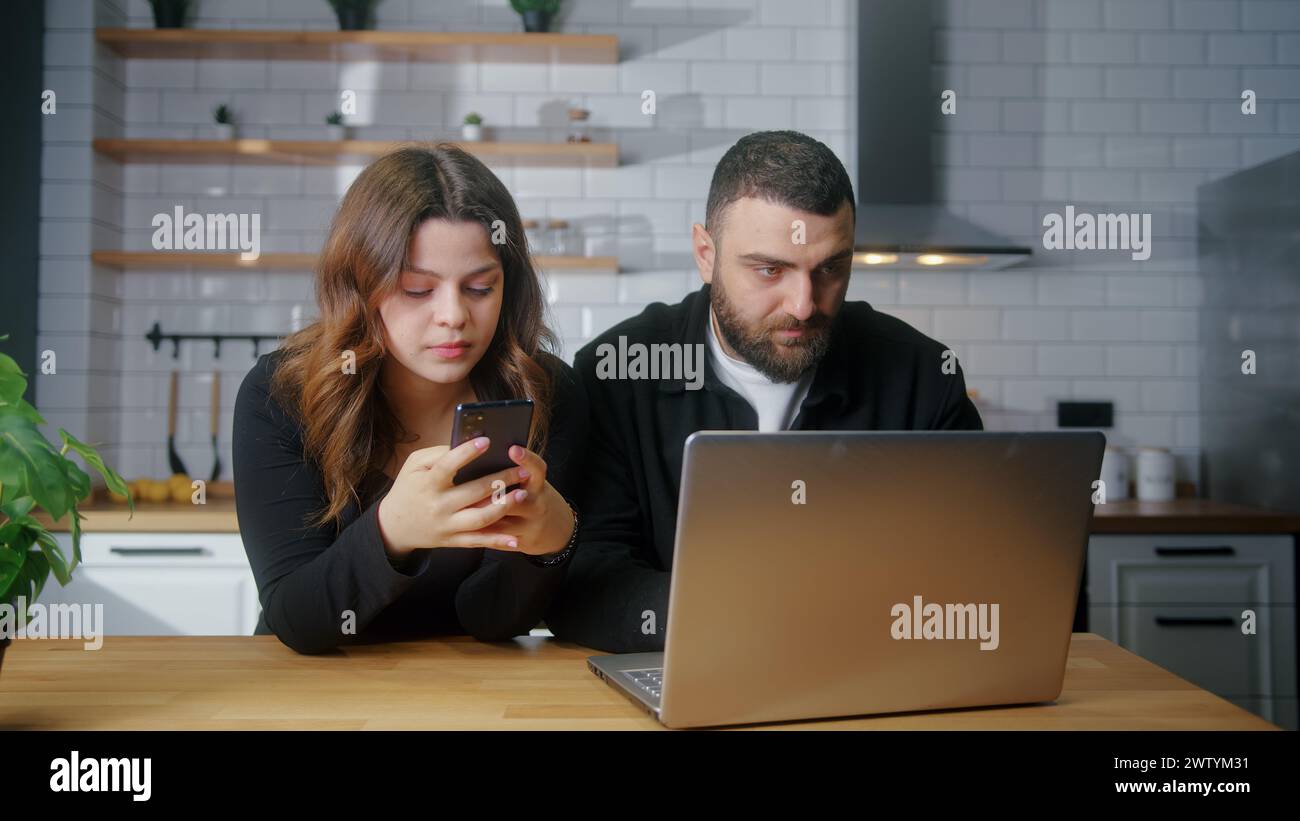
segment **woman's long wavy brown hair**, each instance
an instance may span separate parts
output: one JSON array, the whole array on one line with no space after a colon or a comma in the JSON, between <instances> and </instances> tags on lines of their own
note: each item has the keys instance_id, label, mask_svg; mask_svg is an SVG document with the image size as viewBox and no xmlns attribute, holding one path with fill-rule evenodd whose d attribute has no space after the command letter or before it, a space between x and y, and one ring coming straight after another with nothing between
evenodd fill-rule
<instances>
[{"instance_id":1,"label":"woman's long wavy brown hair","mask_svg":"<svg viewBox=\"0 0 1300 821\"><path fill-rule=\"evenodd\" d=\"M361 506L370 480L378 479L406 434L379 387L380 368L387 352L379 306L397 287L401 271L406 267L410 238L421 223L432 218L480 223L492 239L503 269L502 308L491 343L469 376L478 399L530 398L535 402L528 447L538 453L545 447L551 386L547 370L535 360L538 352L555 350L555 337L545 323L542 286L530 259L519 213L506 187L482 162L451 144L404 146L376 160L359 174L341 201L314 274L319 319L282 341L270 388L273 397L303 426L304 456L314 462L322 474L328 500L310 524L341 523L341 514L351 500ZM347 351L355 355L355 373L344 372Z\"/></svg>"}]
</instances>

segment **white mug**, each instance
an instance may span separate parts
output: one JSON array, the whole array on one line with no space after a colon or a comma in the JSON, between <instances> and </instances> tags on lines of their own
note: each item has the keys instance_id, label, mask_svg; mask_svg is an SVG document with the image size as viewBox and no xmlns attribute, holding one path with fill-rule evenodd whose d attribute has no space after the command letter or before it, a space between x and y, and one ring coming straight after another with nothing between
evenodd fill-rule
<instances>
[{"instance_id":1,"label":"white mug","mask_svg":"<svg viewBox=\"0 0 1300 821\"><path fill-rule=\"evenodd\" d=\"M1172 454L1167 450L1156 448L1143 448L1138 451L1137 462L1137 498L1141 501L1172 501L1175 496L1174 462Z\"/></svg>"},{"instance_id":2,"label":"white mug","mask_svg":"<svg viewBox=\"0 0 1300 821\"><path fill-rule=\"evenodd\" d=\"M1107 501L1118 501L1127 499L1130 479L1130 459L1128 453L1121 449L1107 446L1105 449L1101 466L1100 479L1104 482Z\"/></svg>"}]
</instances>

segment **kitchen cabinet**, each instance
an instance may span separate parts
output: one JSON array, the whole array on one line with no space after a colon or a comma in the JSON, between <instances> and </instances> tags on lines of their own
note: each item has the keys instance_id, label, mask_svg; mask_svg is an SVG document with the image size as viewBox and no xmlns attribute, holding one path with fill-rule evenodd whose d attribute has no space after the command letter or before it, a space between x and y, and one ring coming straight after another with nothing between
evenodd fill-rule
<instances>
[{"instance_id":1,"label":"kitchen cabinet","mask_svg":"<svg viewBox=\"0 0 1300 821\"><path fill-rule=\"evenodd\" d=\"M1090 630L1271 722L1293 730L1297 728L1295 545L1291 535L1187 534L1093 535L1089 543L1086 587ZM1246 612L1254 613L1254 633L1243 630Z\"/></svg>"},{"instance_id":2,"label":"kitchen cabinet","mask_svg":"<svg viewBox=\"0 0 1300 821\"><path fill-rule=\"evenodd\" d=\"M252 635L260 613L257 589L238 533L170 532L105 532L82 533L82 560L68 586L63 588L51 576L38 600L45 603L103 604L104 635ZM53 533L67 555L71 555L71 537L67 532Z\"/></svg>"}]
</instances>

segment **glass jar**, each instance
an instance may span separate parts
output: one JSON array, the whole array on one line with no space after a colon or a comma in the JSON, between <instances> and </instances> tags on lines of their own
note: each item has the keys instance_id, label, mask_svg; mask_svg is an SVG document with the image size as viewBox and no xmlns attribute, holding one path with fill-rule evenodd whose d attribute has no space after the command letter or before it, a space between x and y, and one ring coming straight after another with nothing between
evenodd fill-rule
<instances>
[{"instance_id":1,"label":"glass jar","mask_svg":"<svg viewBox=\"0 0 1300 821\"><path fill-rule=\"evenodd\" d=\"M587 143L591 141L588 124L590 112L584 108L568 108L569 130L567 141L571 143Z\"/></svg>"},{"instance_id":2,"label":"glass jar","mask_svg":"<svg viewBox=\"0 0 1300 821\"><path fill-rule=\"evenodd\" d=\"M565 256L569 254L570 238L569 224L567 220L559 219L552 219L547 224L546 240L544 253L553 256Z\"/></svg>"},{"instance_id":3,"label":"glass jar","mask_svg":"<svg viewBox=\"0 0 1300 821\"><path fill-rule=\"evenodd\" d=\"M543 237L540 228L540 222L536 219L523 219L522 224L527 251L530 255L540 253L543 246Z\"/></svg>"}]
</instances>

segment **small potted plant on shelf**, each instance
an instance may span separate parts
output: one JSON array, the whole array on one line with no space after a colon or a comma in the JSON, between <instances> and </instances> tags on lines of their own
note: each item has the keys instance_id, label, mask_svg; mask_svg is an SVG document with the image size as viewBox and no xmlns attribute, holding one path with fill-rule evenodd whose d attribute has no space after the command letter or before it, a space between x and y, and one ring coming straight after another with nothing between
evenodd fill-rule
<instances>
[{"instance_id":1,"label":"small potted plant on shelf","mask_svg":"<svg viewBox=\"0 0 1300 821\"><path fill-rule=\"evenodd\" d=\"M26 376L12 358L0 352L0 606L15 613L19 607L30 607L38 598L51 571L65 587L80 560L81 515L75 505L92 495L91 478L65 455L70 449L80 455L85 464L102 475L110 492L127 495L133 513L126 481L109 467L95 450L61 428L62 449L56 449L37 428L46 422L23 397L27 386ZM55 523L67 516L71 535L71 556L65 555L64 548L31 512L39 506ZM0 619L0 665L13 636L9 632L16 619Z\"/></svg>"},{"instance_id":2,"label":"small potted plant on shelf","mask_svg":"<svg viewBox=\"0 0 1300 821\"><path fill-rule=\"evenodd\" d=\"M215 108L213 113L214 119L214 132L217 139L226 140L233 140L235 137L235 125L232 111L227 104L222 103Z\"/></svg>"},{"instance_id":3,"label":"small potted plant on shelf","mask_svg":"<svg viewBox=\"0 0 1300 821\"><path fill-rule=\"evenodd\" d=\"M525 32L549 32L552 20L560 8L561 0L510 0L511 7L521 18Z\"/></svg>"},{"instance_id":4,"label":"small potted plant on shelf","mask_svg":"<svg viewBox=\"0 0 1300 821\"><path fill-rule=\"evenodd\" d=\"M364 30L372 28L374 7L380 0L327 0L337 16L340 29L345 31Z\"/></svg>"},{"instance_id":5,"label":"small potted plant on shelf","mask_svg":"<svg viewBox=\"0 0 1300 821\"><path fill-rule=\"evenodd\" d=\"M190 6L190 0L150 0L155 24L157 29L174 28L183 28Z\"/></svg>"},{"instance_id":6,"label":"small potted plant on shelf","mask_svg":"<svg viewBox=\"0 0 1300 821\"><path fill-rule=\"evenodd\" d=\"M341 141L349 138L348 134L349 128L344 123L343 114L337 110L328 114L325 119L327 130L332 140Z\"/></svg>"},{"instance_id":7,"label":"small potted plant on shelf","mask_svg":"<svg viewBox=\"0 0 1300 821\"><path fill-rule=\"evenodd\" d=\"M482 116L475 112L471 112L465 115L461 129L463 141L474 142L482 140Z\"/></svg>"}]
</instances>

